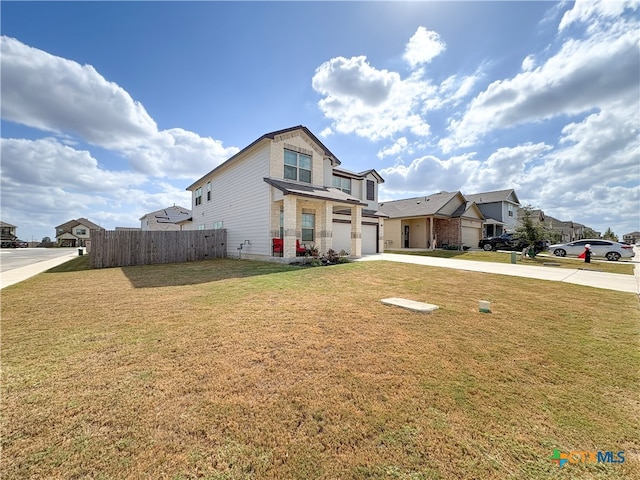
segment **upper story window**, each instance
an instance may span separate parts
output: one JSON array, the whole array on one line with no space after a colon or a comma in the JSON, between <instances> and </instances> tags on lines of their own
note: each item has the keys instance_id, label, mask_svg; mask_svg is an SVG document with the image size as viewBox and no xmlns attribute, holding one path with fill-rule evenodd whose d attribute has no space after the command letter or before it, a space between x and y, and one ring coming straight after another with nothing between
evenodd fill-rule
<instances>
[{"instance_id":1,"label":"upper story window","mask_svg":"<svg viewBox=\"0 0 640 480\"><path fill-rule=\"evenodd\" d=\"M376 200L375 199L375 182L371 180L367 180L366 185L366 199L372 201Z\"/></svg>"},{"instance_id":2,"label":"upper story window","mask_svg":"<svg viewBox=\"0 0 640 480\"><path fill-rule=\"evenodd\" d=\"M195 204L196 206L201 204L202 202L202 188L200 187L195 190Z\"/></svg>"},{"instance_id":3,"label":"upper story window","mask_svg":"<svg viewBox=\"0 0 640 480\"><path fill-rule=\"evenodd\" d=\"M211 199L211 182L207 182L207 201L210 201Z\"/></svg>"},{"instance_id":4,"label":"upper story window","mask_svg":"<svg viewBox=\"0 0 640 480\"><path fill-rule=\"evenodd\" d=\"M310 156L288 150L284 150L284 179L295 180L307 183L311 183L311 158Z\"/></svg>"},{"instance_id":5,"label":"upper story window","mask_svg":"<svg viewBox=\"0 0 640 480\"><path fill-rule=\"evenodd\" d=\"M85 235L87 234L87 230L83 228L79 228L77 229L76 230L76 235Z\"/></svg>"},{"instance_id":6,"label":"upper story window","mask_svg":"<svg viewBox=\"0 0 640 480\"><path fill-rule=\"evenodd\" d=\"M334 174L333 179L333 187L337 188L344 192L344 193L351 194L351 179L343 177L335 176Z\"/></svg>"},{"instance_id":7,"label":"upper story window","mask_svg":"<svg viewBox=\"0 0 640 480\"><path fill-rule=\"evenodd\" d=\"M514 215L513 207L512 205L508 205L508 215L509 217L513 217Z\"/></svg>"}]
</instances>

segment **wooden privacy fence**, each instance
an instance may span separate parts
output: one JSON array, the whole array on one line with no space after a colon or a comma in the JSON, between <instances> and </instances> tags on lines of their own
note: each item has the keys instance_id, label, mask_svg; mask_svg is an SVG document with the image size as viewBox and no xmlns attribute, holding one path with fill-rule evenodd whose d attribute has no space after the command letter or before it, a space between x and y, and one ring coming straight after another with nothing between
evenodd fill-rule
<instances>
[{"instance_id":1,"label":"wooden privacy fence","mask_svg":"<svg viewBox=\"0 0 640 480\"><path fill-rule=\"evenodd\" d=\"M226 257L226 241L227 233L225 229L210 230L166 231L121 231L91 230L90 263L91 268L103 268L193 261Z\"/></svg>"}]
</instances>

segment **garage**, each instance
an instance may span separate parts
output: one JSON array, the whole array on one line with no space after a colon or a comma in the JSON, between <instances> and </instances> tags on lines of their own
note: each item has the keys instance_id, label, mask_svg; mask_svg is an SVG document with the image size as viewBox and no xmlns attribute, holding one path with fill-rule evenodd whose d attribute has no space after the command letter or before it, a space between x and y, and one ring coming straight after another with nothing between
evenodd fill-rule
<instances>
[{"instance_id":1,"label":"garage","mask_svg":"<svg viewBox=\"0 0 640 480\"><path fill-rule=\"evenodd\" d=\"M362 255L378 253L377 250L378 224L362 224Z\"/></svg>"},{"instance_id":2,"label":"garage","mask_svg":"<svg viewBox=\"0 0 640 480\"><path fill-rule=\"evenodd\" d=\"M335 222L333 224L333 233L332 242L333 248L337 253L341 250L351 253L351 223ZM368 254L377 253L377 246L378 228L377 224L362 224L362 240L361 247L363 255Z\"/></svg>"},{"instance_id":3,"label":"garage","mask_svg":"<svg viewBox=\"0 0 640 480\"><path fill-rule=\"evenodd\" d=\"M481 238L482 228L482 224L480 221L476 221L463 219L462 222L462 244L469 247L474 248L478 247L479 242Z\"/></svg>"}]
</instances>

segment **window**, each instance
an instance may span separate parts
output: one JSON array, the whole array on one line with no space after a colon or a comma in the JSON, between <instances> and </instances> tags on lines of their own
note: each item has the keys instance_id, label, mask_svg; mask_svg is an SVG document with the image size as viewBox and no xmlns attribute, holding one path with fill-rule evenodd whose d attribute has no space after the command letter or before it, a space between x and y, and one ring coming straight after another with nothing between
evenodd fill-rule
<instances>
[{"instance_id":1,"label":"window","mask_svg":"<svg viewBox=\"0 0 640 480\"><path fill-rule=\"evenodd\" d=\"M279 238L283 239L284 237L284 214L283 210L280 210L279 219Z\"/></svg>"},{"instance_id":2,"label":"window","mask_svg":"<svg viewBox=\"0 0 640 480\"><path fill-rule=\"evenodd\" d=\"M87 233L86 229L81 228L77 228L79 229L76 229L76 235L86 235Z\"/></svg>"},{"instance_id":3,"label":"window","mask_svg":"<svg viewBox=\"0 0 640 480\"><path fill-rule=\"evenodd\" d=\"M307 183L311 183L311 156L306 155L288 150L284 150L284 179L295 180Z\"/></svg>"},{"instance_id":4,"label":"window","mask_svg":"<svg viewBox=\"0 0 640 480\"><path fill-rule=\"evenodd\" d=\"M302 213L302 242L314 242L315 219L315 215L308 213Z\"/></svg>"},{"instance_id":5,"label":"window","mask_svg":"<svg viewBox=\"0 0 640 480\"><path fill-rule=\"evenodd\" d=\"M197 230L203 230L205 229L205 225L203 224L201 224L197 226Z\"/></svg>"},{"instance_id":6,"label":"window","mask_svg":"<svg viewBox=\"0 0 640 480\"><path fill-rule=\"evenodd\" d=\"M222 229L223 227L223 221L217 221L213 223L213 229Z\"/></svg>"},{"instance_id":7,"label":"window","mask_svg":"<svg viewBox=\"0 0 640 480\"><path fill-rule=\"evenodd\" d=\"M337 188L344 192L344 193L351 194L351 179L337 176L333 176L333 187Z\"/></svg>"},{"instance_id":8,"label":"window","mask_svg":"<svg viewBox=\"0 0 640 480\"><path fill-rule=\"evenodd\" d=\"M211 199L211 182L207 182L207 201L210 201Z\"/></svg>"},{"instance_id":9,"label":"window","mask_svg":"<svg viewBox=\"0 0 640 480\"><path fill-rule=\"evenodd\" d=\"M513 207L512 205L508 205L508 215L509 217L513 217L514 216Z\"/></svg>"},{"instance_id":10,"label":"window","mask_svg":"<svg viewBox=\"0 0 640 480\"><path fill-rule=\"evenodd\" d=\"M201 204L202 202L202 188L200 187L195 190L195 204L196 206Z\"/></svg>"},{"instance_id":11,"label":"window","mask_svg":"<svg viewBox=\"0 0 640 480\"><path fill-rule=\"evenodd\" d=\"M366 196L367 200L374 201L375 199L375 182L371 180L367 180L366 189Z\"/></svg>"}]
</instances>

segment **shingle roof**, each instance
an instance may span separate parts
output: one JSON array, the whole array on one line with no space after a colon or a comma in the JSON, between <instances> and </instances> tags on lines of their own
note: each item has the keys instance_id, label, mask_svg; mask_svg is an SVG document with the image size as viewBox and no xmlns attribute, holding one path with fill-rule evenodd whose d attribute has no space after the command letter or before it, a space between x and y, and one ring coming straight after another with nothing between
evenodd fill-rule
<instances>
[{"instance_id":1,"label":"shingle roof","mask_svg":"<svg viewBox=\"0 0 640 480\"><path fill-rule=\"evenodd\" d=\"M379 209L391 218L410 217L417 216L434 215L451 200L461 192L440 192L438 193L424 197L417 197L406 199L383 202L379 204Z\"/></svg>"},{"instance_id":2,"label":"shingle roof","mask_svg":"<svg viewBox=\"0 0 640 480\"><path fill-rule=\"evenodd\" d=\"M277 179L269 178L264 178L265 182L280 190L285 194L291 194L324 200L329 200L340 203L366 206L367 204L362 202L357 198L343 192L335 188L319 186L308 184L289 182Z\"/></svg>"},{"instance_id":3,"label":"shingle roof","mask_svg":"<svg viewBox=\"0 0 640 480\"><path fill-rule=\"evenodd\" d=\"M486 192L483 192L475 194L465 194L465 198L468 200L473 201L477 204L490 203L505 201L512 201L508 199L512 195L514 196L516 201L515 203L519 203L519 199L515 193L514 189L505 189L507 190L502 190Z\"/></svg>"},{"instance_id":4,"label":"shingle roof","mask_svg":"<svg viewBox=\"0 0 640 480\"><path fill-rule=\"evenodd\" d=\"M186 188L186 190L190 190L200 183L203 179L222 167L230 163L257 144L266 139L274 140L276 136L288 133L297 130L301 130L315 142L323 151L325 156L331 158L335 164L340 165L341 163L335 155L305 126L300 125L268 133L261 136L250 144L203 176Z\"/></svg>"},{"instance_id":5,"label":"shingle roof","mask_svg":"<svg viewBox=\"0 0 640 480\"><path fill-rule=\"evenodd\" d=\"M187 209L183 207L174 205L174 206L148 213L142 216L139 220L143 220L145 217L150 216L155 218L158 223L175 223L180 222L186 220L190 218L192 214L191 210Z\"/></svg>"}]
</instances>

